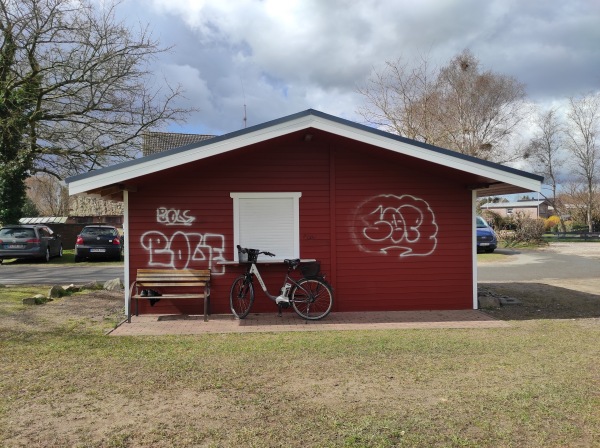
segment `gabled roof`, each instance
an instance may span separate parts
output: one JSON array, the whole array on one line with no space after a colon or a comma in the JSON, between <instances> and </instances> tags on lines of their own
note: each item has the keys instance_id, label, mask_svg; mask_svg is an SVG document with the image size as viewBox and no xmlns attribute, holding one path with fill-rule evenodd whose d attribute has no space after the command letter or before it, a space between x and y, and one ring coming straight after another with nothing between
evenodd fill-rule
<instances>
[{"instance_id":1,"label":"gabled roof","mask_svg":"<svg viewBox=\"0 0 600 448\"><path fill-rule=\"evenodd\" d=\"M131 179L239 149L257 143L307 129L316 129L443 166L476 175L482 181L470 187L486 196L534 191L540 191L543 178L533 174L409 139L314 110L310 109L305 111L248 128L126 162L66 179L70 194L94 194L109 198L117 199Z\"/></svg>"},{"instance_id":2,"label":"gabled roof","mask_svg":"<svg viewBox=\"0 0 600 448\"><path fill-rule=\"evenodd\" d=\"M160 132L147 132L143 134L142 153L145 156L156 153L162 152L169 149L176 148L206 140L214 137L213 135L195 134Z\"/></svg>"}]
</instances>

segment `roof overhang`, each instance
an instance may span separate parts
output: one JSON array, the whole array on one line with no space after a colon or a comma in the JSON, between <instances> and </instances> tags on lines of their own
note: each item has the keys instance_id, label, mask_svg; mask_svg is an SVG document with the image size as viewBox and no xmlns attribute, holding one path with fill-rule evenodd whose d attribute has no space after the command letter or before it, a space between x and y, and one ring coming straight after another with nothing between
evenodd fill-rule
<instances>
[{"instance_id":1,"label":"roof overhang","mask_svg":"<svg viewBox=\"0 0 600 448\"><path fill-rule=\"evenodd\" d=\"M122 191L135 187L128 187L128 183L134 178L194 162L306 129L315 129L364 143L474 175L480 180L468 187L481 196L488 196L536 191L540 191L543 178L536 175L415 141L313 110L308 110L303 112L266 123L207 140L76 176L67 179L70 195L85 194L116 200L122 197Z\"/></svg>"}]
</instances>

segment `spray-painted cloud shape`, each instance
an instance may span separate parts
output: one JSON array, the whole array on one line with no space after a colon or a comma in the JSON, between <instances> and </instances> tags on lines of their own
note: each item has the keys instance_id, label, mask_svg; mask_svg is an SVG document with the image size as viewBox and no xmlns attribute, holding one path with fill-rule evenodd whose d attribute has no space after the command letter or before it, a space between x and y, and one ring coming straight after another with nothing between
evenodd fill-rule
<instances>
[{"instance_id":1,"label":"spray-painted cloud shape","mask_svg":"<svg viewBox=\"0 0 600 448\"><path fill-rule=\"evenodd\" d=\"M355 241L363 251L374 253L387 254L398 251L400 257L413 256L424 256L432 254L437 245L437 235L438 227L436 223L434 214L427 202L423 200L410 195L397 196L384 194L370 198L359 205L354 216L353 229L353 234Z\"/></svg>"}]
</instances>

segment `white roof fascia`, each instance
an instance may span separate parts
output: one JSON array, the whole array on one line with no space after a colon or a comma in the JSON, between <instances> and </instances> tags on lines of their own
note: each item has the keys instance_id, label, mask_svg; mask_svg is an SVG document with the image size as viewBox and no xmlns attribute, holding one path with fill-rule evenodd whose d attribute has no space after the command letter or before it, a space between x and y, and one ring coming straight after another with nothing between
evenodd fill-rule
<instances>
[{"instance_id":1,"label":"white roof fascia","mask_svg":"<svg viewBox=\"0 0 600 448\"><path fill-rule=\"evenodd\" d=\"M172 154L101 173L69 183L69 195L75 195L106 186L125 182L130 179L204 159L311 127L320 130L386 149L440 165L492 179L532 191L541 191L541 182L479 163L406 143L388 137L310 114L291 120L282 122L247 133L213 142L205 140L201 146Z\"/></svg>"},{"instance_id":2,"label":"white roof fascia","mask_svg":"<svg viewBox=\"0 0 600 448\"><path fill-rule=\"evenodd\" d=\"M214 156L257 143L310 127L309 123L312 117L306 116L290 122L286 122L246 134L203 145L197 148L193 148L186 151L136 164L86 178L69 183L69 194L74 195L105 186L125 182L130 179L186 164Z\"/></svg>"},{"instance_id":3,"label":"white roof fascia","mask_svg":"<svg viewBox=\"0 0 600 448\"><path fill-rule=\"evenodd\" d=\"M531 191L541 191L541 181L521 176L516 173L511 173L472 161L456 157L452 155L433 151L417 146L387 138L380 135L327 120L323 120L318 117L314 117L322 122L313 127L355 140L403 154L462 171L486 177L499 181L524 188Z\"/></svg>"}]
</instances>

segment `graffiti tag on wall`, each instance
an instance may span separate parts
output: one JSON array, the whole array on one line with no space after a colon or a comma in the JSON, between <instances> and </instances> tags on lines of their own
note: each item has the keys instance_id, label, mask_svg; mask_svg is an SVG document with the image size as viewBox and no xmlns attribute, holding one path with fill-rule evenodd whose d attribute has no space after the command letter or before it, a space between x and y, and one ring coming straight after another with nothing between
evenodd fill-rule
<instances>
[{"instance_id":1,"label":"graffiti tag on wall","mask_svg":"<svg viewBox=\"0 0 600 448\"><path fill-rule=\"evenodd\" d=\"M363 252L386 254L397 254L401 257L414 256L427 256L434 252L437 245L437 237L438 227L435 220L435 216L428 203L422 199L409 195L400 196L389 194L383 194L367 199L357 207L352 225L353 239Z\"/></svg>"},{"instance_id":2,"label":"graffiti tag on wall","mask_svg":"<svg viewBox=\"0 0 600 448\"><path fill-rule=\"evenodd\" d=\"M146 250L149 256L148 267L183 269L195 267L199 265L205 266L210 269L212 275L220 275L225 273L225 267L217 263L224 261L225 239L223 235L212 233L185 232L180 230L174 232L170 235L158 230L146 231L141 237L140 241L142 248ZM169 226L176 225L189 226L197 219L188 215L189 210L184 211L162 208L157 208L157 223Z\"/></svg>"},{"instance_id":3,"label":"graffiti tag on wall","mask_svg":"<svg viewBox=\"0 0 600 448\"><path fill-rule=\"evenodd\" d=\"M173 209L168 209L164 207L159 207L156 212L157 222L169 226L174 225L178 225L191 226L193 222L196 218L188 215L190 210L184 210L184 211Z\"/></svg>"}]
</instances>

